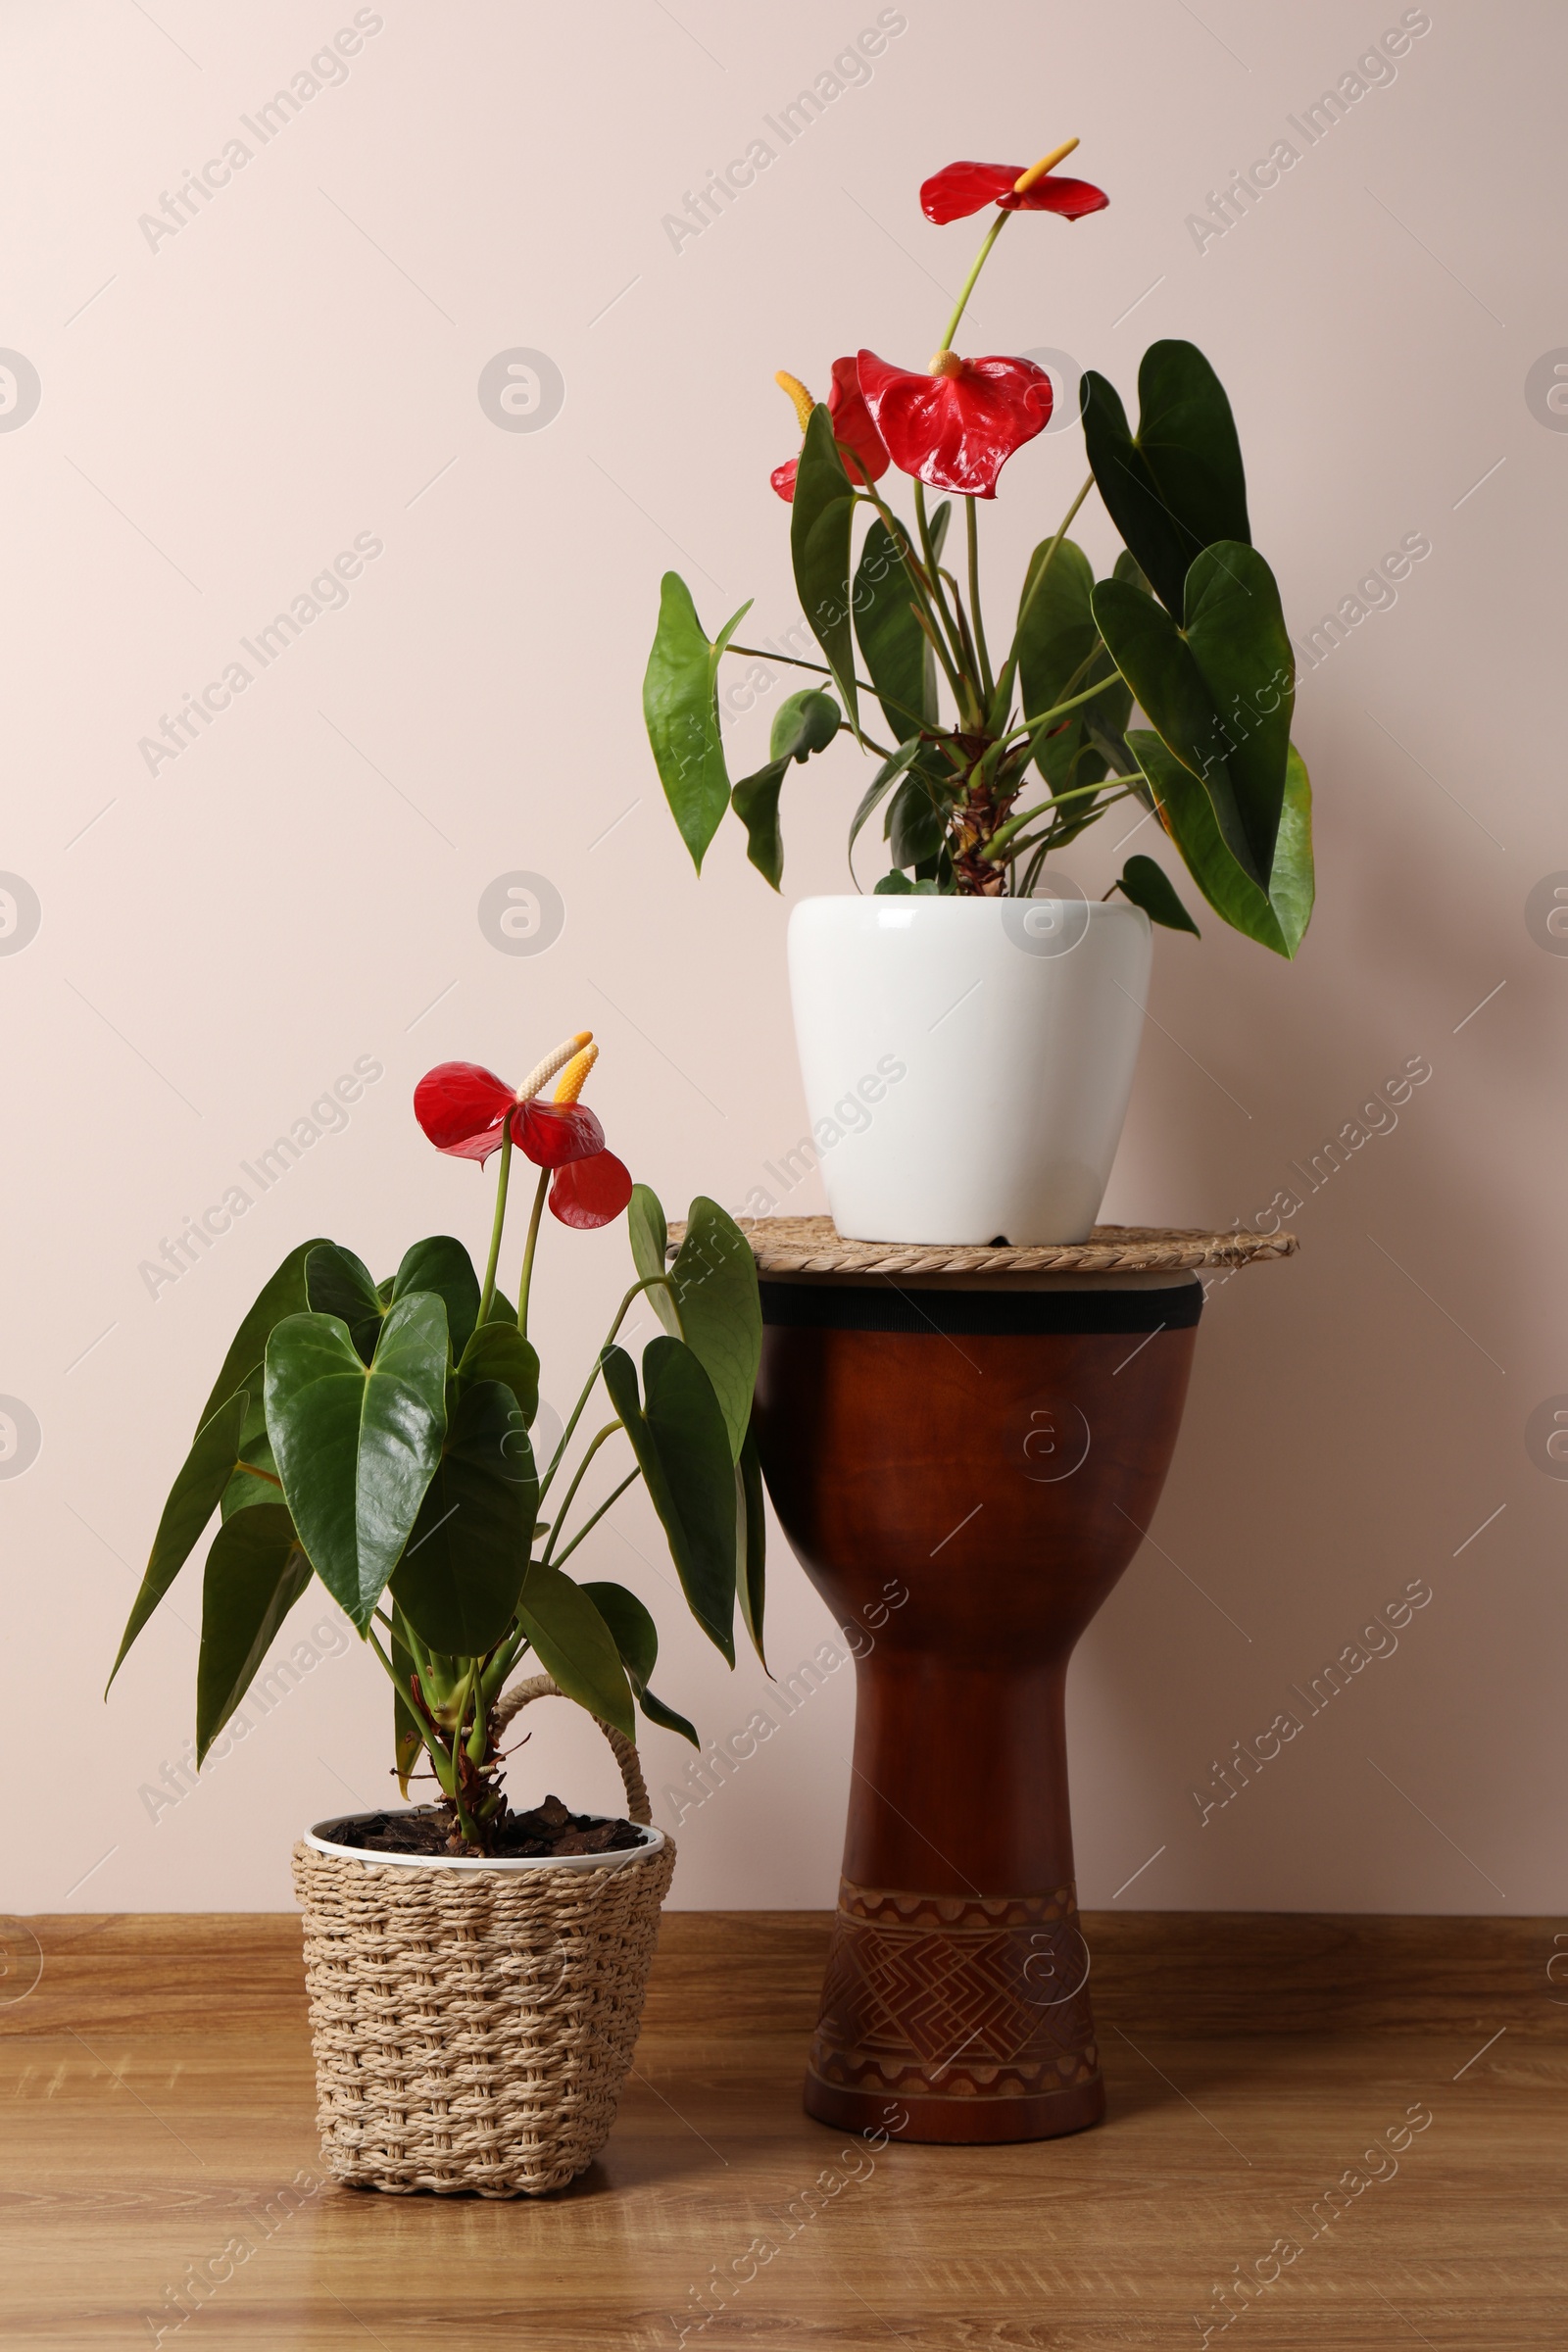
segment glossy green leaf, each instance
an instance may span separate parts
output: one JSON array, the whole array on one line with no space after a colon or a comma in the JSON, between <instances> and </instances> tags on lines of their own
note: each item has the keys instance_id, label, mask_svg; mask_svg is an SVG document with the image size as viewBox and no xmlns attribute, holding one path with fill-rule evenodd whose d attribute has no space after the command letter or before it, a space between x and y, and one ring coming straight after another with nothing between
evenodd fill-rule
<instances>
[{"instance_id":1,"label":"glossy green leaf","mask_svg":"<svg viewBox=\"0 0 1568 2352\"><path fill-rule=\"evenodd\" d=\"M362 1361L368 1364L374 1353L386 1310L373 1278L358 1255L337 1244L326 1243L312 1251L306 1266L307 1300L310 1312L335 1317L346 1325Z\"/></svg>"},{"instance_id":2,"label":"glossy green leaf","mask_svg":"<svg viewBox=\"0 0 1568 2352\"><path fill-rule=\"evenodd\" d=\"M221 1518L226 1522L240 1508L281 1505L281 1489L266 1424L264 1374L261 1364L251 1374L249 1403L239 1440L235 1464L220 1497Z\"/></svg>"},{"instance_id":3,"label":"glossy green leaf","mask_svg":"<svg viewBox=\"0 0 1568 2352\"><path fill-rule=\"evenodd\" d=\"M268 1339L278 1320L308 1308L305 1268L312 1251L326 1245L320 1236L301 1244L286 1256L264 1287L245 1317L227 1352L222 1367L203 1408L198 1427L207 1423L219 1406L235 1393L251 1369L264 1361Z\"/></svg>"},{"instance_id":4,"label":"glossy green leaf","mask_svg":"<svg viewBox=\"0 0 1568 2352\"><path fill-rule=\"evenodd\" d=\"M732 1458L738 1459L750 1417L761 1348L761 1314L755 1255L735 1221L710 1198L698 1197L690 1204L684 1241L668 1271L670 1281L650 1294L667 1330L687 1343L708 1375L725 1420Z\"/></svg>"},{"instance_id":5,"label":"glossy green leaf","mask_svg":"<svg viewBox=\"0 0 1568 2352\"><path fill-rule=\"evenodd\" d=\"M763 1635L765 1592L765 1531L764 1487L755 1428L748 1430L746 1442L736 1468L737 1494L737 1592L742 1618L760 1661L766 1668Z\"/></svg>"},{"instance_id":6,"label":"glossy green leaf","mask_svg":"<svg viewBox=\"0 0 1568 2352\"><path fill-rule=\"evenodd\" d=\"M608 1581L585 1582L581 1588L594 1604L610 1630L634 1690L646 1686L657 1664L659 1642L656 1622L641 1599L620 1584Z\"/></svg>"},{"instance_id":7,"label":"glossy green leaf","mask_svg":"<svg viewBox=\"0 0 1568 2352\"><path fill-rule=\"evenodd\" d=\"M856 573L852 600L855 630L865 669L877 693L886 721L896 741L902 741L922 723L936 720L935 658L914 611L915 594L901 550L907 542L902 528L896 537L879 517L870 526Z\"/></svg>"},{"instance_id":8,"label":"glossy green leaf","mask_svg":"<svg viewBox=\"0 0 1568 2352\"><path fill-rule=\"evenodd\" d=\"M412 1246L400 1262L391 1293L392 1303L417 1292L438 1295L445 1303L453 1361L460 1361L477 1323L481 1293L479 1281L466 1246L451 1236L433 1236Z\"/></svg>"},{"instance_id":9,"label":"glossy green leaf","mask_svg":"<svg viewBox=\"0 0 1568 2352\"><path fill-rule=\"evenodd\" d=\"M607 1348L603 1361L605 1383L630 1440L692 1611L731 1666L734 1662L733 1624L736 1591L736 1541L733 1464L723 1414L703 1364L682 1341L668 1336L652 1340L642 1359L648 1407L639 1401L636 1370L624 1349Z\"/></svg>"},{"instance_id":10,"label":"glossy green leaf","mask_svg":"<svg viewBox=\"0 0 1568 2352\"><path fill-rule=\"evenodd\" d=\"M1133 730L1129 740L1143 769L1152 779L1165 826L1206 900L1230 925L1285 957L1293 957L1309 922L1313 897L1310 786L1305 765L1293 745L1288 755L1286 794L1267 897L1231 857L1219 833L1206 793L1151 730Z\"/></svg>"},{"instance_id":11,"label":"glossy green leaf","mask_svg":"<svg viewBox=\"0 0 1568 2352\"><path fill-rule=\"evenodd\" d=\"M462 1657L481 1656L500 1641L512 1620L526 1570L538 1496L538 1481L526 1428L514 1390L495 1379L465 1386L407 1546L390 1580L393 1597L426 1647Z\"/></svg>"},{"instance_id":12,"label":"glossy green leaf","mask_svg":"<svg viewBox=\"0 0 1568 2352\"><path fill-rule=\"evenodd\" d=\"M806 619L821 647L853 727L859 728L854 662L850 564L855 494L834 440L828 410L820 403L811 412L799 461L791 509L791 552L796 586Z\"/></svg>"},{"instance_id":13,"label":"glossy green leaf","mask_svg":"<svg viewBox=\"0 0 1568 2352\"><path fill-rule=\"evenodd\" d=\"M815 689L807 689L788 698L776 713L771 730L769 763L732 788L732 806L748 831L748 858L777 890L783 871L783 850L779 827L779 799L783 781L792 760L804 763L810 755L828 747L841 729L842 713L832 696Z\"/></svg>"},{"instance_id":14,"label":"glossy green leaf","mask_svg":"<svg viewBox=\"0 0 1568 2352\"><path fill-rule=\"evenodd\" d=\"M664 1705L648 1688L658 1655L658 1634L654 1619L639 1597L620 1585L611 1582L588 1582L582 1588L608 1625L616 1643L629 1682L640 1706L649 1720L678 1733L700 1747L697 1731L686 1719Z\"/></svg>"},{"instance_id":15,"label":"glossy green leaf","mask_svg":"<svg viewBox=\"0 0 1568 2352\"><path fill-rule=\"evenodd\" d=\"M365 1367L342 1321L307 1312L279 1323L269 1342L266 1380L268 1425L287 1503L316 1571L362 1634L404 1548L440 1457L446 1427L447 1324L443 1302L432 1294L415 1294L388 1310L372 1365Z\"/></svg>"},{"instance_id":16,"label":"glossy green leaf","mask_svg":"<svg viewBox=\"0 0 1568 2352\"><path fill-rule=\"evenodd\" d=\"M936 855L945 838L948 798L922 764L917 764L905 776L889 806L884 828L895 867L913 867Z\"/></svg>"},{"instance_id":17,"label":"glossy green leaf","mask_svg":"<svg viewBox=\"0 0 1568 2352\"><path fill-rule=\"evenodd\" d=\"M1095 582L1088 559L1073 541L1062 539L1052 556L1053 541L1043 542L1033 553L1021 596L1015 645L1024 717L1040 717L1099 679L1105 680L1105 695L1059 719L1031 743L1031 754L1054 794L1101 781L1109 763L1098 734L1120 737L1130 714L1133 700L1102 642L1091 603Z\"/></svg>"},{"instance_id":18,"label":"glossy green leaf","mask_svg":"<svg viewBox=\"0 0 1568 2352\"><path fill-rule=\"evenodd\" d=\"M112 1668L105 1695L134 1640L170 1588L219 1505L234 1468L250 1403L250 1387L242 1386L201 1426L166 1501L147 1565ZM260 1366L250 1368L249 1382L260 1385Z\"/></svg>"},{"instance_id":19,"label":"glossy green leaf","mask_svg":"<svg viewBox=\"0 0 1568 2352\"><path fill-rule=\"evenodd\" d=\"M244 1512L221 1527L209 1551L204 1575L202 1627L197 1675L197 1766L244 1696L285 1618L311 1582L312 1564L299 1544L288 1509L276 1504Z\"/></svg>"},{"instance_id":20,"label":"glossy green leaf","mask_svg":"<svg viewBox=\"0 0 1568 2352\"><path fill-rule=\"evenodd\" d=\"M662 1701L652 1690L645 1688L638 1695L638 1703L648 1720L686 1739L695 1746L700 1747L701 1741L695 1726L685 1717Z\"/></svg>"},{"instance_id":21,"label":"glossy green leaf","mask_svg":"<svg viewBox=\"0 0 1568 2352\"><path fill-rule=\"evenodd\" d=\"M1102 581L1093 592L1094 615L1124 678L1166 747L1206 789L1220 833L1235 859L1260 885L1269 877L1283 800L1294 690L1294 658L1273 574L1262 557L1241 543L1221 542L1198 555L1187 579L1185 620L1180 629L1155 601L1127 581Z\"/></svg>"},{"instance_id":22,"label":"glossy green leaf","mask_svg":"<svg viewBox=\"0 0 1568 2352\"><path fill-rule=\"evenodd\" d=\"M636 1731L632 1695L614 1637L587 1592L558 1568L535 1560L528 1569L515 1612L542 1665L565 1694L631 1739Z\"/></svg>"},{"instance_id":23,"label":"glossy green leaf","mask_svg":"<svg viewBox=\"0 0 1568 2352\"><path fill-rule=\"evenodd\" d=\"M1219 541L1250 543L1243 462L1229 401L1212 368L1194 344L1167 339L1148 348L1139 370L1140 421L1136 437L1130 433L1120 398L1106 379L1092 370L1083 375L1082 396L1086 450L1104 505L1154 591L1174 615L1182 614L1186 576L1198 554Z\"/></svg>"},{"instance_id":24,"label":"glossy green leaf","mask_svg":"<svg viewBox=\"0 0 1568 2352\"><path fill-rule=\"evenodd\" d=\"M669 571L662 578L660 617L645 675L643 693L645 723L660 777L678 827L700 872L704 855L729 805L730 787L721 741L716 692L719 657L751 601L731 617L713 644L704 634L689 589L679 575Z\"/></svg>"},{"instance_id":25,"label":"glossy green leaf","mask_svg":"<svg viewBox=\"0 0 1568 2352\"><path fill-rule=\"evenodd\" d=\"M388 1639L389 1655L397 1680L392 1692L394 1724L394 1766L403 1799L408 1800L410 1777L424 1744L421 1729L410 1696L404 1696L410 1690L416 1663L400 1630L403 1621L394 1610L392 1631Z\"/></svg>"},{"instance_id":26,"label":"glossy green leaf","mask_svg":"<svg viewBox=\"0 0 1568 2352\"><path fill-rule=\"evenodd\" d=\"M1136 855L1127 860L1122 873L1112 888L1117 889L1133 904L1143 908L1152 923L1200 937L1198 925L1187 911L1163 868L1152 858L1145 855Z\"/></svg>"},{"instance_id":27,"label":"glossy green leaf","mask_svg":"<svg viewBox=\"0 0 1568 2352\"><path fill-rule=\"evenodd\" d=\"M540 1364L536 1350L517 1329L514 1314L506 1322L489 1321L473 1329L465 1347L456 1372L460 1387L466 1389L476 1383L500 1381L513 1392L525 1427L530 1429L538 1409Z\"/></svg>"},{"instance_id":28,"label":"glossy green leaf","mask_svg":"<svg viewBox=\"0 0 1568 2352\"><path fill-rule=\"evenodd\" d=\"M922 738L915 734L902 744L880 766L867 787L856 810L850 829L847 848L852 856L856 841L865 822L885 796L917 757L922 749Z\"/></svg>"},{"instance_id":29,"label":"glossy green leaf","mask_svg":"<svg viewBox=\"0 0 1568 2352\"><path fill-rule=\"evenodd\" d=\"M667 1271L667 1221L660 1200L647 1185L635 1184L627 1209L627 1232L638 1280L648 1282ZM647 1295L668 1328L679 1330L662 1285L656 1285Z\"/></svg>"}]
</instances>

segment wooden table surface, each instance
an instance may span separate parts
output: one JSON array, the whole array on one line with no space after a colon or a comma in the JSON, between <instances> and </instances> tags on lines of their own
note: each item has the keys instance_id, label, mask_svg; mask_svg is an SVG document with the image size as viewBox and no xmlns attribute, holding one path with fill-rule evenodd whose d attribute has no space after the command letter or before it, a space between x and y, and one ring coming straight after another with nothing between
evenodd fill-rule
<instances>
[{"instance_id":1,"label":"wooden table surface","mask_svg":"<svg viewBox=\"0 0 1568 2352\"><path fill-rule=\"evenodd\" d=\"M7 2347L171 2345L292 2352L470 2352L470 2347L879 2347L1192 2346L1232 2311L1248 2351L1388 2352L1404 2344L1477 2352L1568 2344L1568 2243L1562 2195L1568 2130L1568 2004L1554 1922L1090 1915L1109 2098L1107 2124L1067 2140L978 2149L864 2144L804 2117L799 2087L827 1933L822 1914L668 1914L635 2072L606 2154L571 2189L544 2202L403 2199L337 2190L319 2171L295 1920L284 1917L107 1918L9 1923L0 2008L6 2127L0 2168L0 2288ZM220 2277L187 2318L175 2299L193 2264ZM1252 2302L1215 2295L1240 2275L1253 2281Z\"/></svg>"}]
</instances>

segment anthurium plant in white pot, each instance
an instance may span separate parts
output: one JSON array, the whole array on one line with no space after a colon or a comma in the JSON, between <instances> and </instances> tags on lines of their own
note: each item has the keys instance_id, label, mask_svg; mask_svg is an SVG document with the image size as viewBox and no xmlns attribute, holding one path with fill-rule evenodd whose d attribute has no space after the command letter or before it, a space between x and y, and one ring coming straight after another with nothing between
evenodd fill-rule
<instances>
[{"instance_id":1,"label":"anthurium plant in white pot","mask_svg":"<svg viewBox=\"0 0 1568 2352\"><path fill-rule=\"evenodd\" d=\"M710 640L684 580L668 572L643 691L647 731L671 810L697 866L728 809L745 825L750 859L776 889L783 875L780 799L791 770L846 737L877 762L849 818L849 852L878 813L891 864L870 894L805 900L790 921L790 975L803 1076L814 1125L892 1051L908 1077L822 1164L835 1220L848 1237L916 1242L1066 1242L1085 1238L1104 1189L1131 1089L1151 962L1151 923L1197 936L1199 926L1163 864L1140 847L1102 899L1090 902L1059 866L1060 856L1107 813L1152 818L1215 915L1275 954L1296 956L1313 898L1309 778L1291 738L1295 665L1273 571L1252 545L1241 450L1229 401L1210 365L1191 342L1157 341L1141 362L1136 430L1110 381L1090 369L1080 389L1089 477L1027 564L1006 636L994 654L982 604L979 515L1005 464L1052 420L1051 374L1021 356L960 357L953 347L978 273L1015 212L1081 220L1108 203L1102 189L1058 172L1072 139L1029 167L956 162L922 184L921 210L938 226L989 210L989 229L926 369L906 369L865 349L834 361L824 403L783 372L805 438L771 482L789 506L794 582L823 659L817 663L741 642L746 604ZM716 685L724 658L787 661L818 677L778 709L765 765L732 783L721 739ZM1095 490L1125 547L1102 580L1067 531ZM893 469L912 482L912 517L896 514L879 486Z\"/></svg>"},{"instance_id":2,"label":"anthurium plant in white pot","mask_svg":"<svg viewBox=\"0 0 1568 2352\"><path fill-rule=\"evenodd\" d=\"M414 1775L429 1778L433 1802L317 1822L297 1847L324 2153L337 2177L356 2185L508 2195L556 2187L584 2167L608 2134L632 2047L673 1847L651 1821L633 1739L636 1712L696 1741L694 1727L652 1691L659 1634L643 1600L616 1582L577 1582L566 1562L628 1487L646 1484L691 1614L732 1666L735 1612L760 1649L764 1572L761 1488L749 1415L761 1337L756 1264L740 1231L714 1201L696 1200L671 1264L662 1208L612 1152L581 1091L599 1050L584 1032L558 1046L516 1089L476 1064L444 1063L419 1082L414 1108L427 1139L453 1157L500 1160L486 1270L450 1235L416 1242L385 1280L334 1242L305 1241L279 1266L240 1325L166 1505L112 1676L218 1514L204 1568L196 1701L198 1762L239 1704L291 1608L319 1576L389 1683L392 1772L407 1798ZM627 1215L634 1276L557 1444L535 1457L540 1360L528 1337L529 1292L546 1206L565 1228L591 1229ZM504 1780L503 1732L529 1700L559 1693L585 1707L609 1736L626 1785L629 1819L573 1811L549 1790L514 1810ZM514 1156L538 1167L515 1306L497 1284ZM634 1364L617 1334L646 1296L664 1326ZM608 1447L626 1449L611 1492L588 1508L584 1480ZM576 1434L597 1394L607 1414L584 1443ZM529 1651L539 1672L506 1689Z\"/></svg>"}]
</instances>

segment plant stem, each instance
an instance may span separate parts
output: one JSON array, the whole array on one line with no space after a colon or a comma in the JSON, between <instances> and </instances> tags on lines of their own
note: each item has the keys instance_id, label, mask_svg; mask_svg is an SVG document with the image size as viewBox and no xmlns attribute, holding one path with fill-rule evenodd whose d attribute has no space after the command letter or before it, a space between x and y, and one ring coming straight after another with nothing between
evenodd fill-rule
<instances>
[{"instance_id":1,"label":"plant stem","mask_svg":"<svg viewBox=\"0 0 1568 2352\"><path fill-rule=\"evenodd\" d=\"M731 643L724 649L727 654L747 655L761 661L774 661L830 677L835 673L826 665L756 648L746 647ZM869 681L857 677L854 681L858 689L886 704L888 710L897 710L919 728L925 724L923 714L912 711L890 697L882 695Z\"/></svg>"},{"instance_id":2,"label":"plant stem","mask_svg":"<svg viewBox=\"0 0 1568 2352\"><path fill-rule=\"evenodd\" d=\"M1140 773L1103 779L1094 784L1070 789L1012 816L992 835L984 854L989 858L996 858L1006 846L1027 824L1072 801L1100 794L1112 784L1125 783L1130 789L1138 782L1146 780Z\"/></svg>"},{"instance_id":3,"label":"plant stem","mask_svg":"<svg viewBox=\"0 0 1568 2352\"><path fill-rule=\"evenodd\" d=\"M482 1288L478 1315L478 1327L482 1327L488 1318L494 1295L506 1209L513 1141L510 1120L504 1125L498 1180L498 1187L488 1260Z\"/></svg>"},{"instance_id":4,"label":"plant stem","mask_svg":"<svg viewBox=\"0 0 1568 2352\"><path fill-rule=\"evenodd\" d=\"M869 493L880 517L899 550L917 609L930 622L927 631L960 711L963 707L963 699L956 670L934 620L929 580L911 546L908 536L872 485ZM923 513L923 487L917 480L914 485L917 516Z\"/></svg>"},{"instance_id":5,"label":"plant stem","mask_svg":"<svg viewBox=\"0 0 1568 2352\"><path fill-rule=\"evenodd\" d=\"M997 217L983 242L961 289L955 308L944 330L940 347L943 351L950 349L974 285L1003 228L1010 217L1009 213L999 208Z\"/></svg>"},{"instance_id":6,"label":"plant stem","mask_svg":"<svg viewBox=\"0 0 1568 2352\"><path fill-rule=\"evenodd\" d=\"M960 666L966 681L972 688L979 683L979 664L974 642L956 578L945 571L940 575L952 589L955 619L961 655ZM975 732L983 728L983 713L978 700L972 700Z\"/></svg>"},{"instance_id":7,"label":"plant stem","mask_svg":"<svg viewBox=\"0 0 1568 2352\"><path fill-rule=\"evenodd\" d=\"M979 592L977 500L971 496L966 501L966 536L970 617L979 663L984 700L988 709L995 692L995 682L986 642Z\"/></svg>"},{"instance_id":8,"label":"plant stem","mask_svg":"<svg viewBox=\"0 0 1568 2352\"><path fill-rule=\"evenodd\" d=\"M556 1515L540 1565L547 1565L551 1562L557 1539L588 1468L601 1446L623 1426L618 1417L600 1429L590 1441Z\"/></svg>"},{"instance_id":9,"label":"plant stem","mask_svg":"<svg viewBox=\"0 0 1568 2352\"><path fill-rule=\"evenodd\" d=\"M605 1348L612 1344L631 1305L640 1295L658 1287L673 1289L673 1279L667 1272L646 1278L629 1288L622 1299L604 1343Z\"/></svg>"},{"instance_id":10,"label":"plant stem","mask_svg":"<svg viewBox=\"0 0 1568 2352\"><path fill-rule=\"evenodd\" d=\"M1033 859L1024 876L1022 888L1013 895L1027 897L1031 895L1040 870L1050 849L1050 839L1048 835L1040 844ZM1016 883L1016 867L1014 867L1010 879Z\"/></svg>"},{"instance_id":11,"label":"plant stem","mask_svg":"<svg viewBox=\"0 0 1568 2352\"><path fill-rule=\"evenodd\" d=\"M641 1475L640 1468L635 1467L591 1515L559 1554L554 1563L559 1568L592 1529L628 1488Z\"/></svg>"},{"instance_id":12,"label":"plant stem","mask_svg":"<svg viewBox=\"0 0 1568 2352\"><path fill-rule=\"evenodd\" d=\"M520 1334L526 1339L529 1296L538 1234L552 1171L547 1167L541 1169L528 1228L519 1286L517 1325Z\"/></svg>"},{"instance_id":13,"label":"plant stem","mask_svg":"<svg viewBox=\"0 0 1568 2352\"><path fill-rule=\"evenodd\" d=\"M931 588L934 605L950 642L957 670L961 676L965 657L961 638L945 595L939 556L927 514L924 484L916 477L913 483L913 501L927 577ZM958 677L951 680L962 714L966 698L958 692Z\"/></svg>"},{"instance_id":14,"label":"plant stem","mask_svg":"<svg viewBox=\"0 0 1568 2352\"><path fill-rule=\"evenodd\" d=\"M656 1275L634 1285L625 1294L591 1372L582 1390L545 1473L539 1492L538 1505L542 1505L578 1422L602 1371L604 1354L612 1343L632 1303L641 1293L660 1286L673 1287L668 1275Z\"/></svg>"},{"instance_id":15,"label":"plant stem","mask_svg":"<svg viewBox=\"0 0 1568 2352\"><path fill-rule=\"evenodd\" d=\"M1109 678L1102 678L1072 697L1052 707L1042 713L1024 716L1018 727L1011 730L1004 740L1010 741L1021 735L1035 733L1042 727L1103 693L1113 681Z\"/></svg>"},{"instance_id":16,"label":"plant stem","mask_svg":"<svg viewBox=\"0 0 1568 2352\"><path fill-rule=\"evenodd\" d=\"M1089 822L1095 821L1120 800L1134 796L1136 787L1131 785L1123 792L1106 792L1104 800L1082 817L1082 822L1071 818L1067 824L1053 824L1043 833L1014 843L1004 850L996 861L1004 865L1039 846L1048 851L1068 829L1075 833L1086 830ZM1105 790L1104 784L1090 789L1098 792ZM1121 779L1106 779L1106 783L1115 783Z\"/></svg>"},{"instance_id":17,"label":"plant stem","mask_svg":"<svg viewBox=\"0 0 1568 2352\"><path fill-rule=\"evenodd\" d=\"M1015 650L1025 622L1044 579L1066 531L1094 485L1095 478L1092 471L1072 503L1048 547L1019 613L1013 643Z\"/></svg>"}]
</instances>

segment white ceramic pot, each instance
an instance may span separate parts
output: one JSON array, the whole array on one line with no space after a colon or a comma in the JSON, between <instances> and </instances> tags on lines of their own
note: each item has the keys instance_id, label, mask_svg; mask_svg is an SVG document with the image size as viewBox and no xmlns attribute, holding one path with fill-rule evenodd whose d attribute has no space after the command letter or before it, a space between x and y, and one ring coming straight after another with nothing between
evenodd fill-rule
<instances>
[{"instance_id":1,"label":"white ceramic pot","mask_svg":"<svg viewBox=\"0 0 1568 2352\"><path fill-rule=\"evenodd\" d=\"M1047 1244L1082 1241L1093 1228L1119 1141L1139 1049L1152 956L1151 922L1126 901L1088 903L1079 898L987 899L865 895L808 899L794 908L789 927L789 968L797 1041L815 1152L838 1231L847 1238L927 1244ZM785 1155L793 1182L803 1153Z\"/></svg>"},{"instance_id":2,"label":"white ceramic pot","mask_svg":"<svg viewBox=\"0 0 1568 2352\"><path fill-rule=\"evenodd\" d=\"M617 1866L639 1855L660 1850L666 1842L663 1832L648 1825L639 1829L639 1844L607 1852L558 1856L461 1856L383 1852L342 1842L332 1835L350 1826L364 1816L348 1816L319 1821L306 1834L305 1843L317 1852L371 1864L466 1873L485 1871L518 1874L546 1868L554 1870L583 1870Z\"/></svg>"}]
</instances>

